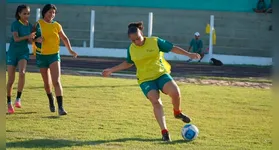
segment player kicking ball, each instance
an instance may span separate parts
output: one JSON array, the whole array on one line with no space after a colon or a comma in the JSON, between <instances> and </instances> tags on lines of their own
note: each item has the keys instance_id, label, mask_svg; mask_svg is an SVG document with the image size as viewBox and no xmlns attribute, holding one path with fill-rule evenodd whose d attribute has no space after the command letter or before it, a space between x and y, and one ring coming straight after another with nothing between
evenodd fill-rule
<instances>
[{"instance_id":1,"label":"player kicking ball","mask_svg":"<svg viewBox=\"0 0 279 150\"><path fill-rule=\"evenodd\" d=\"M180 105L181 101L181 96L179 87L173 79L170 74L170 66L164 58L163 55L165 53L171 52L182 55L187 56L193 59L200 59L200 55L196 53L191 53L179 47L175 46L171 43L167 41L157 37L145 37L143 34L143 22L138 22L136 23L130 23L128 26L128 37L132 42L129 47L127 51L127 59L122 63L118 65L111 68L105 69L103 72L103 76L106 77L110 76L114 72L120 71L126 69L127 69L134 65L137 69L137 73L138 83L142 90L145 96L149 99L152 104L155 117L161 129L162 137L162 141L171 141L170 135L166 123L163 108L162 102L160 96L160 90L165 94L170 96L172 100L174 117L181 120L186 123L191 123L191 118L182 112Z\"/></svg>"}]
</instances>

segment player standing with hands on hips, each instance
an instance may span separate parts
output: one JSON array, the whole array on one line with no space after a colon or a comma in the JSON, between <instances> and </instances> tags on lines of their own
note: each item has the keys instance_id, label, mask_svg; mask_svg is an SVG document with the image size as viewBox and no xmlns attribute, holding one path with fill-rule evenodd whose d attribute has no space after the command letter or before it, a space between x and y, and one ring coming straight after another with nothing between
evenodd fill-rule
<instances>
[{"instance_id":1,"label":"player standing with hands on hips","mask_svg":"<svg viewBox=\"0 0 279 150\"><path fill-rule=\"evenodd\" d=\"M143 34L143 22L138 22L134 23L130 23L128 26L128 37L132 42L129 47L127 51L127 59L122 63L118 65L111 68L105 69L103 72L103 76L106 77L110 76L114 72L120 71L126 69L127 69L134 65L137 69L137 74L138 82L145 96L149 99L152 104L155 117L161 129L162 137L162 141L171 141L170 135L167 128L164 114L162 102L160 96L160 90L165 94L170 96L172 100L174 117L181 120L186 123L192 122L191 121L190 117L182 113L182 111L180 107L181 99L180 89L169 73L170 73L170 66L165 60L163 56L164 52L165 53L171 52L189 57L193 59L200 59L200 55L196 53L191 53L179 47L175 46L171 43L167 41L157 37L145 37Z\"/></svg>"}]
</instances>

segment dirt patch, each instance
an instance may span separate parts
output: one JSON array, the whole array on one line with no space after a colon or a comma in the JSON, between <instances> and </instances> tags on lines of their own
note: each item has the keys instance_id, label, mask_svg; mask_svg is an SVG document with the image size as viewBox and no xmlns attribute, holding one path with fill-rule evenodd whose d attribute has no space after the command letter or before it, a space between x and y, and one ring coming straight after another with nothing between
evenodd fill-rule
<instances>
[{"instance_id":1,"label":"dirt patch","mask_svg":"<svg viewBox=\"0 0 279 150\"><path fill-rule=\"evenodd\" d=\"M175 80L179 82L195 84L209 85L226 86L246 87L254 88L265 89L269 89L273 86L272 85L271 83L261 83L251 82L233 81L218 80L208 79L202 79L188 78L176 77Z\"/></svg>"}]
</instances>

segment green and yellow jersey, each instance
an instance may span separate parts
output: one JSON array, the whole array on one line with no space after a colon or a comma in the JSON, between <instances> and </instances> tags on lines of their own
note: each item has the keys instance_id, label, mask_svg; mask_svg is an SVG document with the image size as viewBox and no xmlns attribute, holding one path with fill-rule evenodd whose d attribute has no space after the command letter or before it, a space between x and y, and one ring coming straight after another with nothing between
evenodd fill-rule
<instances>
[{"instance_id":1,"label":"green and yellow jersey","mask_svg":"<svg viewBox=\"0 0 279 150\"><path fill-rule=\"evenodd\" d=\"M143 46L138 46L133 43L130 45L127 51L127 58L126 60L127 62L135 65L137 69L137 73L138 83L140 84L144 82L154 80L158 78L164 74L166 74L170 73L171 66L169 64L164 58L164 53L167 53L171 51L173 47L173 44L167 41L157 37L145 37L145 41Z\"/></svg>"},{"instance_id":2,"label":"green and yellow jersey","mask_svg":"<svg viewBox=\"0 0 279 150\"><path fill-rule=\"evenodd\" d=\"M41 19L37 22L36 27L36 38L41 37L43 37L44 41L41 43L37 43L36 41L34 46L33 44L33 52L42 55L49 55L59 53L60 47L60 40L59 33L62 29L61 25L58 22L54 21L52 23L48 23L46 22L42 19Z\"/></svg>"}]
</instances>

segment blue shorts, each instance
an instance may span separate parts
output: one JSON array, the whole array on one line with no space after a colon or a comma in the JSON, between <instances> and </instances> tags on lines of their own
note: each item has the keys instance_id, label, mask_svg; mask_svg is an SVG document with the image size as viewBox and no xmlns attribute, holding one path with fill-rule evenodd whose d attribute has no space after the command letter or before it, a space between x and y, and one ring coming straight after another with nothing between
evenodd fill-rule
<instances>
[{"instance_id":1,"label":"blue shorts","mask_svg":"<svg viewBox=\"0 0 279 150\"><path fill-rule=\"evenodd\" d=\"M24 60L29 61L29 53L23 54L17 54L7 53L6 60L6 64L9 65L17 67L15 66L17 66L19 61L23 59L26 59Z\"/></svg>"},{"instance_id":2,"label":"blue shorts","mask_svg":"<svg viewBox=\"0 0 279 150\"><path fill-rule=\"evenodd\" d=\"M158 78L154 80L144 82L140 84L140 86L145 96L147 97L147 94L152 90L162 91L164 86L167 82L172 81L173 79L169 74L165 74L163 75Z\"/></svg>"}]
</instances>

